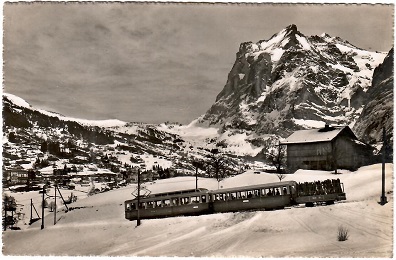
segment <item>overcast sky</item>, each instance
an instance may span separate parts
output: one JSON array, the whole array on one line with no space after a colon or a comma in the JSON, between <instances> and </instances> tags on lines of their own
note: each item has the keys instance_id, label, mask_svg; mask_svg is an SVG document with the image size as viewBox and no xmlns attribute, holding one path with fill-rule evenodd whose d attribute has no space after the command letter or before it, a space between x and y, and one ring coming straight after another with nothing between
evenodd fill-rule
<instances>
[{"instance_id":1,"label":"overcast sky","mask_svg":"<svg viewBox=\"0 0 396 260\"><path fill-rule=\"evenodd\" d=\"M393 44L393 5L299 5L295 4L281 5L169 4L119 3L48 3L16 3L4 5L3 67L4 79L4 92L15 94L28 101L31 105L73 117L92 119L119 119L125 121L136 121L152 123L159 123L167 121L188 123L208 110L223 87L234 62L240 42L266 40L290 24L296 24L300 32L307 36L318 35L325 32L333 36L338 36L361 48L374 51L389 51Z\"/></svg>"}]
</instances>

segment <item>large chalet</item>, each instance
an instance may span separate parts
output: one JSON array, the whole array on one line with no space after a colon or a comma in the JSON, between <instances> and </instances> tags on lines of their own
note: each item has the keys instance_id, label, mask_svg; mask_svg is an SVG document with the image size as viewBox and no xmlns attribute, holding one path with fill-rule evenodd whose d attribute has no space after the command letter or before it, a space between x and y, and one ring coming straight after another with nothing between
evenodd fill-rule
<instances>
[{"instance_id":1,"label":"large chalet","mask_svg":"<svg viewBox=\"0 0 396 260\"><path fill-rule=\"evenodd\" d=\"M337 127L327 125L320 129L301 130L295 132L279 144L287 146L287 166L289 171L294 173L297 169L320 170L330 170L345 169L354 170L361 166L369 164L371 161L373 149L372 147L359 141L351 129L347 126Z\"/></svg>"}]
</instances>

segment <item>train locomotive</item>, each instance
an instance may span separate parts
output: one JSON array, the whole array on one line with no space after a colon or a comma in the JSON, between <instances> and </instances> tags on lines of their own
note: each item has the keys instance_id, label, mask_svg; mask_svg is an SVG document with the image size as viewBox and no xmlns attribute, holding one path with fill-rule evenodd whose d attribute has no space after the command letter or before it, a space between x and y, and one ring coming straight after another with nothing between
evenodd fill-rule
<instances>
[{"instance_id":1,"label":"train locomotive","mask_svg":"<svg viewBox=\"0 0 396 260\"><path fill-rule=\"evenodd\" d=\"M290 181L246 186L210 191L204 188L184 190L153 194L125 201L125 218L129 220L161 218L180 216L189 216L218 213L258 210L268 210L283 209L284 207L301 204L308 206L312 206L323 203L332 204L336 201L345 200L346 198L343 185L339 179L321 181L298 183L295 181Z\"/></svg>"}]
</instances>

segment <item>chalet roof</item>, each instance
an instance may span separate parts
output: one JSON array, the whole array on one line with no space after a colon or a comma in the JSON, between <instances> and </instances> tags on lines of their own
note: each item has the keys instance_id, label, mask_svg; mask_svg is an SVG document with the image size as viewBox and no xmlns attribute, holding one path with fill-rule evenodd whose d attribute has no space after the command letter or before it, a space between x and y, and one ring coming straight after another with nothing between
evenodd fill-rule
<instances>
[{"instance_id":1,"label":"chalet roof","mask_svg":"<svg viewBox=\"0 0 396 260\"><path fill-rule=\"evenodd\" d=\"M346 130L353 139L357 139L350 128L347 126L335 126L337 127L329 126L324 127L326 128L314 129L296 131L287 138L280 143L283 144L291 144L304 143L325 142L330 142L342 132Z\"/></svg>"}]
</instances>

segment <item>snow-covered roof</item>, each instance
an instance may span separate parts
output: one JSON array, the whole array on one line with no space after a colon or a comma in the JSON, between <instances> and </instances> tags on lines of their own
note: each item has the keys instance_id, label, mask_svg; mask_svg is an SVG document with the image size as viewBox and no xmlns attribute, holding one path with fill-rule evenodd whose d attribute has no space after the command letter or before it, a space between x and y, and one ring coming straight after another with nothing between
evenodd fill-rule
<instances>
[{"instance_id":1,"label":"snow-covered roof","mask_svg":"<svg viewBox=\"0 0 396 260\"><path fill-rule=\"evenodd\" d=\"M330 126L332 127L328 127L317 129L301 130L295 132L287 138L280 143L282 144L286 144L305 143L322 142L331 141L337 136L345 129L348 129L352 135L354 135L352 131L350 130L348 126L338 127L340 126L334 127Z\"/></svg>"}]
</instances>

